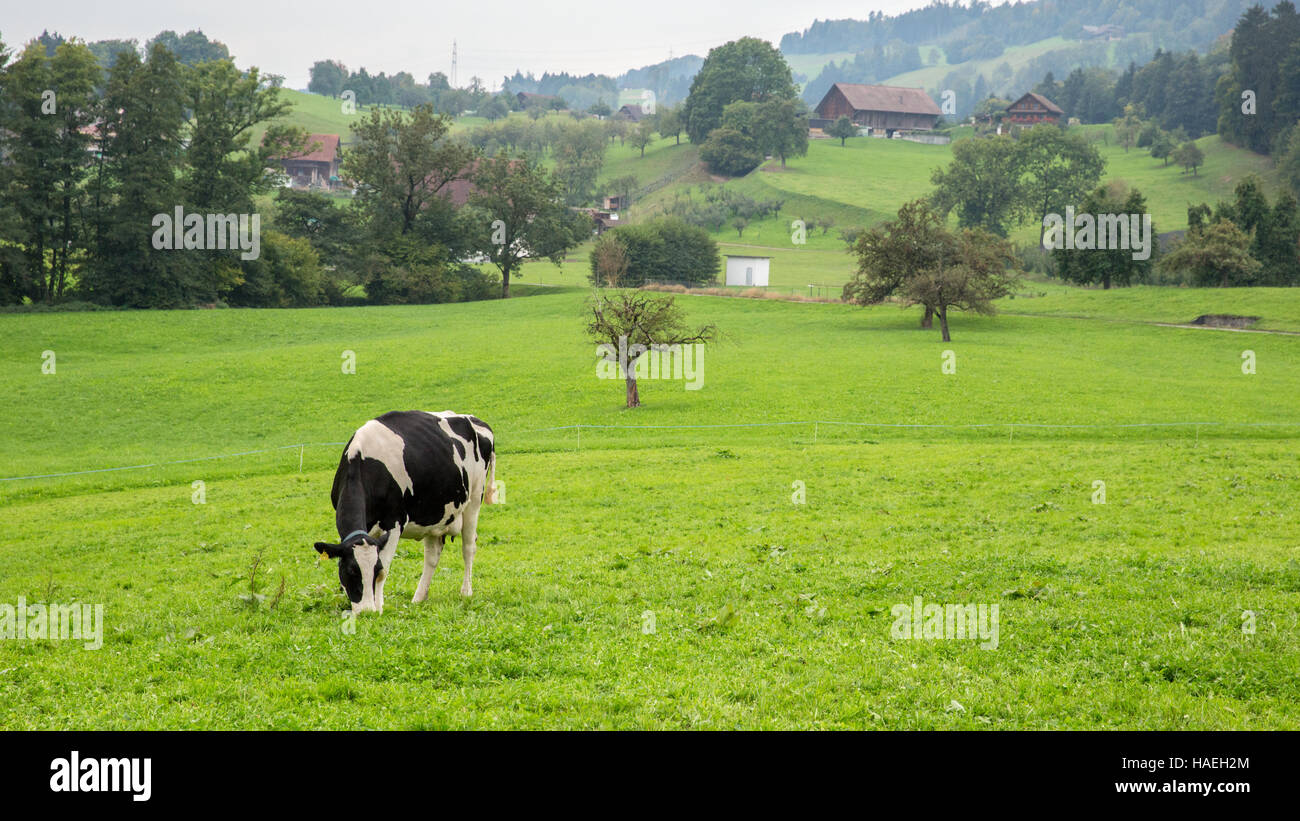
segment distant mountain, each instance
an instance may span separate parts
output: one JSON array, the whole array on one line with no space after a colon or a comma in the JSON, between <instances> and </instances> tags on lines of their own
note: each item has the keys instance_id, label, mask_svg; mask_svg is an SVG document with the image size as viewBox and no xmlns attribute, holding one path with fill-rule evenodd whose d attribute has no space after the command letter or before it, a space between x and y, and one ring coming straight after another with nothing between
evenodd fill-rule
<instances>
[{"instance_id":1,"label":"distant mountain","mask_svg":"<svg viewBox=\"0 0 1300 821\"><path fill-rule=\"evenodd\" d=\"M685 99L689 92L692 80L704 62L704 58L694 55L686 55L637 69L630 70L617 78L619 88L641 88L653 90L659 105L673 105Z\"/></svg>"},{"instance_id":2,"label":"distant mountain","mask_svg":"<svg viewBox=\"0 0 1300 821\"><path fill-rule=\"evenodd\" d=\"M966 6L936 0L926 7L890 17L876 11L866 20L818 20L802 32L790 33L781 38L780 49L787 54L863 53L898 41L909 46L937 45L957 50L989 40L1005 47L1026 44L1057 36L1078 40L1112 36L1117 31L1124 34L1150 33L1165 50L1206 49L1217 37L1231 30L1243 12L1261 0L1110 0L1082 3L1072 0L1032 0L997 6L977 0Z\"/></svg>"}]
</instances>

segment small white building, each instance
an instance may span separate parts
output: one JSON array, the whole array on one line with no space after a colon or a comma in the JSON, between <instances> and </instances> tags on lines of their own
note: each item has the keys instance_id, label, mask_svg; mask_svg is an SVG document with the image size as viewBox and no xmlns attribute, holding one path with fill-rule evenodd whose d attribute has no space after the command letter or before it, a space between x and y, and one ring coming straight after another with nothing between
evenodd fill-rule
<instances>
[{"instance_id":1,"label":"small white building","mask_svg":"<svg viewBox=\"0 0 1300 821\"><path fill-rule=\"evenodd\" d=\"M761 256L750 256L726 255L726 285L765 287L769 284L770 263L771 257Z\"/></svg>"}]
</instances>

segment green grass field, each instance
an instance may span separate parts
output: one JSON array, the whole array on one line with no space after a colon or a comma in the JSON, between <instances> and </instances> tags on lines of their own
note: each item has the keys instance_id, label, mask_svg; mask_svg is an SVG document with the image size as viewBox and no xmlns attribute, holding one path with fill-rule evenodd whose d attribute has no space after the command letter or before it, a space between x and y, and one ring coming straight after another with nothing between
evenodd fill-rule
<instances>
[{"instance_id":1,"label":"green grass field","mask_svg":"<svg viewBox=\"0 0 1300 821\"><path fill-rule=\"evenodd\" d=\"M916 327L918 311L685 296L691 321L718 323L726 338L706 351L703 388L643 380L641 409L622 409L622 385L596 379L594 347L582 337L582 289L527 287L528 298L457 305L275 311L244 310L0 315L0 384L12 410L0 419L2 478L146 464L144 469L0 482L0 602L102 603L103 648L72 641L0 640L0 729L35 728L1300 728L1300 547L1297 524L1300 338L1142 325L1199 312L1258 311L1273 327L1295 327L1300 298L1294 291L1131 290L1103 293L1042 287L1043 296L1004 302L1007 312L1032 304L1038 316L954 317L952 344ZM496 427L506 502L483 511L473 600L459 599L460 553L450 546L425 604L408 603L421 567L417 542L401 543L383 615L343 620L334 567L320 564L310 543L334 535L328 492L341 444L368 417L400 408L473 411ZM891 608L920 596L928 603L999 605L998 648L967 640L893 639ZM260 604L245 603L250 564L261 556ZM830 422L958 426L925 428L864 427ZM1257 374L1241 373L1244 348L1256 353ZM1196 427L1119 427L1115 425L1201 421ZM342 352L356 352L357 374L341 373ZM41 373L43 351L56 352L56 373ZM956 353L956 374L941 373L945 349ZM767 427L643 428L755 423ZM1255 632L1243 633L1243 611L1255 613ZM1105 482L1106 504L1094 504L1095 482ZM545 430L578 423L612 428Z\"/></svg>"}]
</instances>

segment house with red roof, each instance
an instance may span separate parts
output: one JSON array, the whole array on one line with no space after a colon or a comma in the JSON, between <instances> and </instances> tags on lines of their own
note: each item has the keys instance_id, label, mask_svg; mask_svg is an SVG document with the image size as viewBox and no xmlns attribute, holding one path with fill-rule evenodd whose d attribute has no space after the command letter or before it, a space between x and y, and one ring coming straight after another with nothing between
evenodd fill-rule
<instances>
[{"instance_id":1,"label":"house with red roof","mask_svg":"<svg viewBox=\"0 0 1300 821\"><path fill-rule=\"evenodd\" d=\"M294 188L319 188L332 189L340 185L340 136L333 134L311 134L307 141L308 153L280 159L282 167Z\"/></svg>"}]
</instances>

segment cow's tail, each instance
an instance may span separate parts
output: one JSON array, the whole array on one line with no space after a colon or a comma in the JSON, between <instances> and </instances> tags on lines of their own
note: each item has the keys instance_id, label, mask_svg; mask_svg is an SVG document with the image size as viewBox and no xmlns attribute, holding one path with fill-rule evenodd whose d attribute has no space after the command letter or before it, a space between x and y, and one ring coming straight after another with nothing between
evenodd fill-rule
<instances>
[{"instance_id":1,"label":"cow's tail","mask_svg":"<svg viewBox=\"0 0 1300 821\"><path fill-rule=\"evenodd\" d=\"M488 461L486 476L485 495L485 501L487 505L496 504L495 469L495 464L496 458L495 449L493 449Z\"/></svg>"}]
</instances>

